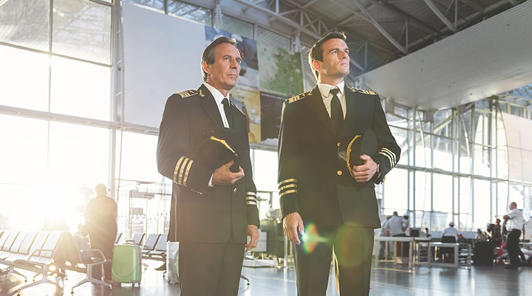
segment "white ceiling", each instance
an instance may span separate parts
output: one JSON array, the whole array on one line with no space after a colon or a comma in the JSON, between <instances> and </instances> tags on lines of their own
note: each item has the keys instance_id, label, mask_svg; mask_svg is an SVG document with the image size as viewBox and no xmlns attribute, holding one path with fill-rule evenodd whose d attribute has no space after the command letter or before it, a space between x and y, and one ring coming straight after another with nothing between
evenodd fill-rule
<instances>
[{"instance_id":1,"label":"white ceiling","mask_svg":"<svg viewBox=\"0 0 532 296\"><path fill-rule=\"evenodd\" d=\"M364 84L384 97L392 99L400 104L425 110L453 107L511 90L532 83L532 1L527 1L433 44L360 76Z\"/></svg>"}]
</instances>

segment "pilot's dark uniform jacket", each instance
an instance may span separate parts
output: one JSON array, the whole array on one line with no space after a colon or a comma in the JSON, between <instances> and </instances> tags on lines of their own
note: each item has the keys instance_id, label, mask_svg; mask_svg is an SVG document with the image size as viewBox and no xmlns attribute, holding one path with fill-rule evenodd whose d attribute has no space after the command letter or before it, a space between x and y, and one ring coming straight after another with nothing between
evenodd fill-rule
<instances>
[{"instance_id":1,"label":"pilot's dark uniform jacket","mask_svg":"<svg viewBox=\"0 0 532 296\"><path fill-rule=\"evenodd\" d=\"M231 144L236 150L240 164L246 176L233 185L208 187L209 182L214 171L220 165L202 162L206 158L198 153L198 147L204 139L225 128L213 97L204 84L197 90L188 90L172 95L167 101L161 124L157 152L157 160L159 172L173 181L169 241L226 243L231 237L236 243L246 244L247 225L259 225L255 184L252 179L246 118L231 102L234 125Z\"/></svg>"},{"instance_id":2,"label":"pilot's dark uniform jacket","mask_svg":"<svg viewBox=\"0 0 532 296\"><path fill-rule=\"evenodd\" d=\"M364 282L356 285L369 287L369 274L372 255L368 249L373 247L373 229L381 227L380 222L374 184L383 182L386 175L399 161L400 149L391 133L378 95L373 92L345 86L344 91L347 111L340 135L336 135L318 86L312 90L289 99L284 102L279 142L279 168L278 181L281 210L283 217L294 212L299 213L306 227L312 223L317 227L321 235L327 233L332 241L338 238L338 230L347 226L356 228L353 235L353 242L366 241L364 253L369 255L369 266L360 269L363 274L354 277L365 277ZM369 155L378 165L378 171L368 183L357 183L345 165L338 160L339 147L345 147L344 141L366 134L368 130L372 131L376 138L375 150ZM296 252L296 264L298 260L298 295L326 295L313 291L305 291L319 272L324 273L323 278L327 278L332 246L321 251L314 251L314 255L323 257L322 271L318 271L313 259L307 262L302 252ZM365 295L370 291L354 292L348 290L341 295ZM327 282L322 285L326 288Z\"/></svg>"},{"instance_id":3,"label":"pilot's dark uniform jacket","mask_svg":"<svg viewBox=\"0 0 532 296\"><path fill-rule=\"evenodd\" d=\"M372 180L359 190L355 190L355 182L353 178L338 161L337 152L340 143L332 128L331 122L323 103L322 97L317 87L311 91L285 101L281 126L279 149L279 191L281 208L283 217L292 212L299 212L304 222L311 222L315 224L332 226L348 223L371 228L380 228L380 221L373 183L381 183L386 175L398 162L400 155L400 149L390 131L378 96L374 92L345 87L347 110L341 138L364 134L366 130L371 129L377 137L378 149L374 155L370 155L379 166L379 171Z\"/></svg>"}]
</instances>

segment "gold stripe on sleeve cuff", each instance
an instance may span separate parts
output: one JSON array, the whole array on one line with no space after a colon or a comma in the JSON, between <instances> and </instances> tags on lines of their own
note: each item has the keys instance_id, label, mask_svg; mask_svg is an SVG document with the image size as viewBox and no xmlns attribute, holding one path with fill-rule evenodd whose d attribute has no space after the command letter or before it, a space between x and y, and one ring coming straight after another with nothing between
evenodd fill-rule
<instances>
[{"instance_id":1,"label":"gold stripe on sleeve cuff","mask_svg":"<svg viewBox=\"0 0 532 296\"><path fill-rule=\"evenodd\" d=\"M187 166L184 177L183 181L183 185L186 186L187 186L187 183L189 172L193 162L195 161L191 160L190 161Z\"/></svg>"},{"instance_id":2,"label":"gold stripe on sleeve cuff","mask_svg":"<svg viewBox=\"0 0 532 296\"><path fill-rule=\"evenodd\" d=\"M297 188L297 184L290 184L279 188L279 191L282 191L289 188Z\"/></svg>"},{"instance_id":3,"label":"gold stripe on sleeve cuff","mask_svg":"<svg viewBox=\"0 0 532 296\"><path fill-rule=\"evenodd\" d=\"M280 198L281 198L286 195L292 193L297 193L297 189L293 189L295 190L290 190L282 192L280 192Z\"/></svg>"},{"instance_id":4,"label":"gold stripe on sleeve cuff","mask_svg":"<svg viewBox=\"0 0 532 296\"><path fill-rule=\"evenodd\" d=\"M396 156L392 151L386 148L384 148L380 149L384 152L387 152L392 158L393 165L395 165L397 163Z\"/></svg>"},{"instance_id":5,"label":"gold stripe on sleeve cuff","mask_svg":"<svg viewBox=\"0 0 532 296\"><path fill-rule=\"evenodd\" d=\"M391 157L387 152L383 151L379 151L379 155L380 154L386 157L387 158L388 158L390 165L390 167L393 167L394 165Z\"/></svg>"},{"instance_id":6,"label":"gold stripe on sleeve cuff","mask_svg":"<svg viewBox=\"0 0 532 296\"><path fill-rule=\"evenodd\" d=\"M189 158L186 158L182 165L181 166L179 170L178 183L179 185L183 185L183 175L186 167L190 160Z\"/></svg>"},{"instance_id":7,"label":"gold stripe on sleeve cuff","mask_svg":"<svg viewBox=\"0 0 532 296\"><path fill-rule=\"evenodd\" d=\"M286 179L278 183L278 187L282 187L280 186L287 183L297 183L297 180L293 178L289 178L291 179Z\"/></svg>"},{"instance_id":8,"label":"gold stripe on sleeve cuff","mask_svg":"<svg viewBox=\"0 0 532 296\"><path fill-rule=\"evenodd\" d=\"M180 166L182 162L185 158L183 155L178 161L175 168L173 177L173 181L177 183L177 174Z\"/></svg>"}]
</instances>

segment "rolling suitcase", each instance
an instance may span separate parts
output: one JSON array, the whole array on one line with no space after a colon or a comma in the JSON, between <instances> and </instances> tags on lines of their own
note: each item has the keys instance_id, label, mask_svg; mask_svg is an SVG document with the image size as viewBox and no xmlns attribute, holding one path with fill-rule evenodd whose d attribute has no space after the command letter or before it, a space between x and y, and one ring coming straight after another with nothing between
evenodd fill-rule
<instances>
[{"instance_id":1,"label":"rolling suitcase","mask_svg":"<svg viewBox=\"0 0 532 296\"><path fill-rule=\"evenodd\" d=\"M115 283L130 283L134 286L138 283L139 287L142 275L142 259L140 247L132 244L115 245L112 266L112 278Z\"/></svg>"},{"instance_id":2,"label":"rolling suitcase","mask_svg":"<svg viewBox=\"0 0 532 296\"><path fill-rule=\"evenodd\" d=\"M493 265L494 254L493 253L493 244L490 242L479 241L481 242L476 242L474 246L474 252L473 257L474 265L485 265L489 266Z\"/></svg>"}]
</instances>

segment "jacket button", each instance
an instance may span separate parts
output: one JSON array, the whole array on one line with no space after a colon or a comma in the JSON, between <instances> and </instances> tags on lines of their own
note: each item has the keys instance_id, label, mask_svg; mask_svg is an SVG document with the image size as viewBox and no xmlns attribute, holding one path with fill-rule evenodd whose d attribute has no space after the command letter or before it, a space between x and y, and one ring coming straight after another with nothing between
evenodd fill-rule
<instances>
[{"instance_id":1,"label":"jacket button","mask_svg":"<svg viewBox=\"0 0 532 296\"><path fill-rule=\"evenodd\" d=\"M235 194L237 192L237 188L234 188L233 191Z\"/></svg>"},{"instance_id":2,"label":"jacket button","mask_svg":"<svg viewBox=\"0 0 532 296\"><path fill-rule=\"evenodd\" d=\"M337 173L338 176L341 176L342 175L342 171L340 170L338 170Z\"/></svg>"},{"instance_id":3,"label":"jacket button","mask_svg":"<svg viewBox=\"0 0 532 296\"><path fill-rule=\"evenodd\" d=\"M341 143L339 141L337 144L337 147L340 147L341 145Z\"/></svg>"}]
</instances>

